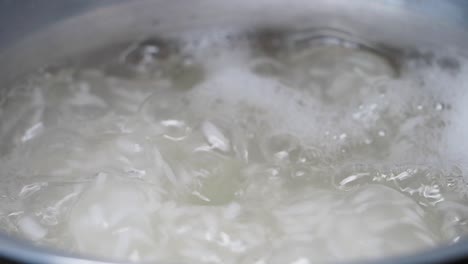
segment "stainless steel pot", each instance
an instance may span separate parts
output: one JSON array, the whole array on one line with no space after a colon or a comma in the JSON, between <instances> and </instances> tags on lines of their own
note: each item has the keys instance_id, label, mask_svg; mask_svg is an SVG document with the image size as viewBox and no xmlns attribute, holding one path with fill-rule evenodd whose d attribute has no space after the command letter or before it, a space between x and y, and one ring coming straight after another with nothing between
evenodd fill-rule
<instances>
[{"instance_id":1,"label":"stainless steel pot","mask_svg":"<svg viewBox=\"0 0 468 264\"><path fill-rule=\"evenodd\" d=\"M142 0L138 1L122 0L58 0L40 1L26 0L20 1L0 0L0 88L0 97L5 94L9 83L15 81L24 74L40 67L82 55L90 51L149 36L172 36L185 31L200 31L224 28L236 30L279 30L312 31L318 34L332 34L371 46L388 50L406 51L423 48L427 51L442 49L464 51L468 45L468 0L427 0L423 1L413 0L259 0L255 1L247 0ZM0 257L21 263L109 263L37 247L0 234ZM456 244L416 253L411 256L404 256L381 260L377 263L451 263L468 259L468 241L461 241Z\"/></svg>"}]
</instances>

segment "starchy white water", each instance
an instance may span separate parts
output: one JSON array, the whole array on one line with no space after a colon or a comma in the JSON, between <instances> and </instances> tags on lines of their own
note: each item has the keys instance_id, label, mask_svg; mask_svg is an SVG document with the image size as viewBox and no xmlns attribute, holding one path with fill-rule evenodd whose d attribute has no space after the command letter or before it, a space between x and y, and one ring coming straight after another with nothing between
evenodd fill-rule
<instances>
[{"instance_id":1,"label":"starchy white water","mask_svg":"<svg viewBox=\"0 0 468 264\"><path fill-rule=\"evenodd\" d=\"M296 45L289 43L269 50L256 38L228 38L216 35L180 43L177 50L161 42L133 45L115 60L99 67L77 68L70 67L35 75L13 89L1 109L0 142L0 228L8 234L25 238L35 243L81 254L117 260L174 262L181 263L300 264L361 259L411 253L438 245L456 242L468 233L468 211L465 169L468 159L465 136L468 132L466 103L468 84L464 64L448 69L436 64L421 64L417 58L403 60L397 69L386 59L372 52L349 45Z\"/></svg>"}]
</instances>

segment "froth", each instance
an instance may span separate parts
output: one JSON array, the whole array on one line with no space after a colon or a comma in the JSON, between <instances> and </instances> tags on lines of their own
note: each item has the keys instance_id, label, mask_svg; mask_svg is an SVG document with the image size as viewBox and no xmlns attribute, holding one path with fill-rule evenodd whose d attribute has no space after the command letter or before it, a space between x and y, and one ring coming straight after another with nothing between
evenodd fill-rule
<instances>
[{"instance_id":1,"label":"froth","mask_svg":"<svg viewBox=\"0 0 468 264\"><path fill-rule=\"evenodd\" d=\"M468 210L464 203L463 171L455 166L448 173L444 166L464 164L468 157L464 136L468 133L464 67L448 70L438 66L422 64L416 59L403 58L400 70L396 69L380 54L338 41L322 45L294 45L293 41L264 50L255 38L216 32L210 35L190 35L174 48L157 41L131 47L119 60L119 66L127 75L123 76L101 69L65 69L55 74L33 78L30 85L15 88L3 108L0 135L2 143L0 199L7 197L0 210L0 221L8 232L45 244L81 253L134 261L185 261L189 263L307 263L402 254L448 242L455 242L467 233Z\"/></svg>"}]
</instances>

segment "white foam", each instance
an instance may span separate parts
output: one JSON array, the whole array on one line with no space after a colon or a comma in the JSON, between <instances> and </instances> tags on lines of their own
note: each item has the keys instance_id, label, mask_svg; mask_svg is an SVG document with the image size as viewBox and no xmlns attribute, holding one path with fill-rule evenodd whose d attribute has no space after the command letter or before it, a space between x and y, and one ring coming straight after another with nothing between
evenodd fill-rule
<instances>
[{"instance_id":1,"label":"white foam","mask_svg":"<svg viewBox=\"0 0 468 264\"><path fill-rule=\"evenodd\" d=\"M203 69L203 77L187 90L171 87L172 72L155 74L149 61L158 52L157 47L150 48L148 58L143 59L145 70L132 80L109 78L98 71L87 71L72 82L73 71L50 76L31 94L24 91L12 95L15 104L2 113L7 123L0 125L1 137L13 145L1 159L2 186L16 186L18 203L1 208L38 212L37 216L44 215L44 204L56 212L56 221L40 221L28 216L20 217L16 227L29 239L82 253L134 261L154 261L246 263L289 263L300 264L407 253L442 243L468 233L460 226L461 219L468 219L467 210L437 177L445 177L438 171L423 168L438 166L437 160L467 162L468 110L464 69L457 76L432 67L422 69L409 67L397 79L389 65L377 55L363 51L324 47L287 51L283 57L271 58L254 50L249 40L241 38L231 43L224 34L214 35L186 44L170 63L189 63ZM259 66L273 67L274 74L257 72ZM439 224L439 214L448 219ZM454 235L440 235L447 229ZM448 126L436 126L441 122L448 122Z\"/></svg>"}]
</instances>

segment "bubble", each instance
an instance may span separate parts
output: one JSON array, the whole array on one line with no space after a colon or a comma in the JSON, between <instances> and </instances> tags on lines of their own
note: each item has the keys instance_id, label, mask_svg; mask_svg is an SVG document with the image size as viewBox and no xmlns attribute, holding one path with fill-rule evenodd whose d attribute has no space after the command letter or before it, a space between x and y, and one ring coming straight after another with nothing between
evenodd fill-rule
<instances>
[{"instance_id":1,"label":"bubble","mask_svg":"<svg viewBox=\"0 0 468 264\"><path fill-rule=\"evenodd\" d=\"M263 145L263 149L265 157L273 161L278 163L291 162L295 162L298 158L300 151L300 144L299 140L295 137L291 135L287 134L278 134L265 138Z\"/></svg>"},{"instance_id":2,"label":"bubble","mask_svg":"<svg viewBox=\"0 0 468 264\"><path fill-rule=\"evenodd\" d=\"M164 135L165 138L176 141L184 140L188 135L191 131L191 129L184 121L171 119L169 120L165 120L161 121L161 125L163 126L165 130Z\"/></svg>"}]
</instances>

